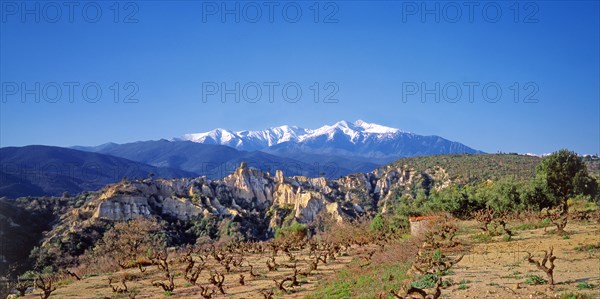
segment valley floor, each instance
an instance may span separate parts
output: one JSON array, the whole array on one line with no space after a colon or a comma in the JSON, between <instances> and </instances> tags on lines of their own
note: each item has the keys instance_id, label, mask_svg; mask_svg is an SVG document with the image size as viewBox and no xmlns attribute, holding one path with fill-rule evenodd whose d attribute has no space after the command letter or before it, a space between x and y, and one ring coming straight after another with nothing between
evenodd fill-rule
<instances>
[{"instance_id":1,"label":"valley floor","mask_svg":"<svg viewBox=\"0 0 600 299\"><path fill-rule=\"evenodd\" d=\"M556 298L569 292L587 294L593 298L600 298L600 226L596 224L580 224L572 223L567 226L568 238L553 234L546 233L543 228L532 230L519 231L512 241L506 242L497 237L491 242L475 244L459 264L454 268L455 272L452 278L455 282L466 281L466 287L461 290L459 286L454 286L445 292L451 298ZM555 285L553 290L547 284L537 285L531 285L524 283L530 275L538 275L543 278L547 278L544 273L526 260L528 251L534 256L534 260L540 260L551 246L556 257L554 275ZM554 227L548 227L546 231L553 231ZM587 290L586 286L594 286Z\"/></svg>"},{"instance_id":2,"label":"valley floor","mask_svg":"<svg viewBox=\"0 0 600 299\"><path fill-rule=\"evenodd\" d=\"M566 297L569 293L586 295L582 298L600 298L600 224L571 222L567 227L568 237L548 233L553 227L517 231L511 242L498 237L487 239L477 238L476 222L465 221L459 223L460 232L457 237L463 245L461 250L466 256L443 278L452 284L442 289L441 298L580 298L576 296ZM368 290L377 281L382 281L389 287L387 280L398 280L391 285L398 287L406 276L386 271L394 264L393 260L386 261L383 270L368 271L369 264L364 268L355 266L371 251L378 249L377 244L360 247L354 246L334 260L330 260L325 264L319 264L318 269L307 276L299 276L300 287L286 287L287 293L276 289L273 298L378 298L392 297L388 291ZM57 284L57 289L50 298L128 298L125 294L114 293L108 284L108 278L128 273L134 278L126 284L130 290L135 290L136 298L201 298L200 289L187 283L182 276L184 264L174 264L173 268L178 270L175 280L176 289L171 293L163 292L160 288L152 286L152 282L162 280L163 276L155 266L150 266L143 274L137 269L118 272L89 275L81 280L66 278ZM225 275L224 287L226 294L215 294L212 298L264 298L262 290L276 288L275 282L290 276L293 270L284 266L292 264L284 254L279 254L276 260L280 265L278 271L268 271L265 261L270 257L270 251L249 255L245 264L253 264L260 277L252 277L244 266L233 270ZM536 260L542 259L543 251L552 248L556 257L554 275L556 285L551 289L548 284L532 285L525 282L535 275L546 279L545 274L527 261L527 252L531 252ZM297 253L298 270L307 269L309 259L306 253ZM198 279L199 284L207 286L209 272L204 270ZM25 298L38 298L38 291L28 294ZM239 283L240 274L245 275L245 286ZM357 292L356 284L366 284L362 290ZM405 271L406 267L399 266L393 271ZM360 275L371 275L366 283ZM352 269L366 270L362 274ZM394 250L395 246L387 246L388 250Z\"/></svg>"}]
</instances>

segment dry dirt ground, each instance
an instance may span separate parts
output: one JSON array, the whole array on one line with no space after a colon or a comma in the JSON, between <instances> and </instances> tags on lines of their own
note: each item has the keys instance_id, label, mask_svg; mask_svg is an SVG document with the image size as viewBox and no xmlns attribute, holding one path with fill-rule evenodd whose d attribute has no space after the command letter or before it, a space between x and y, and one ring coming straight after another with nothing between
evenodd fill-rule
<instances>
[{"instance_id":1,"label":"dry dirt ground","mask_svg":"<svg viewBox=\"0 0 600 299\"><path fill-rule=\"evenodd\" d=\"M456 286L450 287L449 298L555 298L566 292L577 292L589 295L593 298L600 298L600 248L592 246L600 246L600 225L594 224L588 224L570 223L566 229L569 234L568 239L555 234L550 234L541 229L518 231L516 236L509 242L503 241L501 237L496 237L490 242L475 244L464 257L462 261L453 268L455 273L451 277L455 282L470 281L464 284L469 288L461 290ZM527 278L527 274L536 274L546 278L544 273L526 260L528 251L534 256L534 260L539 260L544 256L544 252L552 247L556 256L554 273L555 285L553 289L546 285L530 285L523 283ZM596 286L592 289L578 289L578 283L586 283ZM547 232L553 231L553 227L548 227Z\"/></svg>"},{"instance_id":2,"label":"dry dirt ground","mask_svg":"<svg viewBox=\"0 0 600 299\"><path fill-rule=\"evenodd\" d=\"M544 228L518 231L511 241L506 241L499 237L478 243L471 237L479 232L472 230L457 237L468 245L463 260L453 268L453 273L443 278L453 281L452 285L442 290L442 298L559 298L561 294L572 291L588 295L592 298L600 298L600 229L600 225L588 223L569 223L567 230L569 234L568 238L545 232ZM128 298L127 294L115 294L108 284L108 276L118 277L126 272L134 276L134 280L127 283L129 290L136 290L136 298L202 298L198 287L187 284L181 273L185 267L181 264L175 264L172 268L178 270L175 282L176 287L172 294L167 294L157 287L152 286L153 281L161 280L164 276L152 265L143 274L136 269L109 274L99 274L79 280L65 279L57 284L58 288L50 298ZM260 290L275 288L273 279L280 280L293 272L290 268L281 267L276 272L269 272L265 263L271 252L266 251L263 255L255 254L248 257L247 261L254 265L254 271L260 273L260 277L253 278L247 273L248 267L234 270L225 276L225 295L215 294L214 298L264 298ZM277 290L273 298L302 298L311 293L321 280L334 278L336 271L345 267L353 258L360 257L368 248L353 248L347 254L325 264L319 264L318 269L309 276L299 278L301 285L294 288L287 294ZM553 289L546 285L530 285L524 283L528 274L536 274L544 278L545 274L526 261L527 252L531 252L535 259L541 259L544 250L548 249L554 247L555 263L555 285ZM307 256L298 254L298 269L303 270L307 268ZM197 282L208 287L208 270L203 272ZM279 264L292 264L285 255L281 254L276 258ZM238 281L240 273L245 274L245 285L241 286ZM595 286L591 289L581 289L581 282ZM474 227L474 222L461 222L459 226ZM38 298L38 290L25 296L27 298Z\"/></svg>"},{"instance_id":3,"label":"dry dirt ground","mask_svg":"<svg viewBox=\"0 0 600 299\"><path fill-rule=\"evenodd\" d=\"M274 279L280 281L293 273L293 269L285 267L284 265L294 265L281 251L275 260L280 265L276 271L269 271L266 265L266 261L270 256L270 250L261 255L255 254L246 258L241 269L233 268L230 273L226 273L221 266L211 263L225 275L224 287L226 294L220 294L215 287L216 294L211 298L264 298L260 291L274 288L274 298L302 298L313 290L320 279L334 275L336 270L341 268L352 260L355 255L350 255L337 257L335 261L328 260L327 264L319 264L317 271L313 271L309 277L298 276L299 285L293 288L288 288L289 282L284 283L289 292L286 294L276 289ZM108 273L77 280L69 279L62 281L51 297L58 298L128 298L127 294L115 294L108 284L108 277L119 277L124 273L131 274L135 280L127 282L128 290L137 290L135 298L202 298L198 287L190 285L184 278L182 273L185 265L177 263L172 269L176 269L175 289L169 296L159 287L152 286L153 281L165 281L163 273L154 266L148 267L146 271L142 274L137 268L110 274ZM302 271L308 269L308 255L298 255L298 269ZM196 282L203 286L214 287L207 282L210 274L208 270L204 270ZM249 273L248 263L253 264L253 273L261 275L253 278ZM245 276L245 286L240 285L239 280L240 273ZM363 251L360 249L351 251L354 253ZM116 282L115 285L122 286Z\"/></svg>"}]
</instances>

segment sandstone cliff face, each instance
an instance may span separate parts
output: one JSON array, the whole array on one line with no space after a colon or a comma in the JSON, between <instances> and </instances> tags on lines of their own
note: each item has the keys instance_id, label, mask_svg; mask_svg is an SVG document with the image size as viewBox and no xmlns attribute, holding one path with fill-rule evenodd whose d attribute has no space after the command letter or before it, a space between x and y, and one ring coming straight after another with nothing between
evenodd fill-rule
<instances>
[{"instance_id":1,"label":"sandstone cliff face","mask_svg":"<svg viewBox=\"0 0 600 299\"><path fill-rule=\"evenodd\" d=\"M343 200L343 196L334 196L340 191L334 187L328 186L329 182L323 178L309 179L304 177L284 178L282 172L278 170L275 178L251 168L240 167L231 175L226 177L222 180L212 181L204 179L152 180L137 181L120 183L107 188L97 199L97 206L93 214L92 218L120 221L157 214L165 214L185 221L199 215L213 214L221 216L236 215L254 211L265 212L273 206L293 206L295 216L298 221L307 223L313 221L321 211L325 211L341 221L343 218L337 204L336 199ZM363 213L365 209L359 208L356 213Z\"/></svg>"},{"instance_id":2,"label":"sandstone cliff face","mask_svg":"<svg viewBox=\"0 0 600 299\"><path fill-rule=\"evenodd\" d=\"M242 165L232 174L220 180L209 180L204 177L181 179L150 179L120 182L106 187L80 207L63 216L60 222L48 236L52 238L62 238L69 233L81 231L101 223L130 220L139 217L153 217L173 219L184 222L195 218L216 217L220 219L245 219L253 225L263 225L272 229L282 224L282 216L272 212L282 208L290 212L284 216L302 223L309 223L318 218L321 213L328 215L337 221L345 221L353 219L361 215L374 213L380 210L386 211L389 202L404 192L408 192L415 183L430 182L432 188L442 188L448 183L447 176L443 170L438 168L419 173L409 167L381 167L370 173L354 174L334 180L328 180L324 178L287 177L280 171L276 171L274 176Z\"/></svg>"},{"instance_id":3,"label":"sandstone cliff face","mask_svg":"<svg viewBox=\"0 0 600 299\"><path fill-rule=\"evenodd\" d=\"M250 204L263 208L268 208L273 201L273 193L274 181L267 173L263 173L255 169L249 168L242 164L234 173L224 178L222 182L223 184L231 189L233 197L240 199Z\"/></svg>"},{"instance_id":4,"label":"sandstone cliff face","mask_svg":"<svg viewBox=\"0 0 600 299\"><path fill-rule=\"evenodd\" d=\"M116 221L136 218L139 217L150 216L152 213L152 209L148 203L146 198L138 196L119 196L110 200L101 202L93 215L94 218L102 218L114 221Z\"/></svg>"},{"instance_id":5,"label":"sandstone cliff face","mask_svg":"<svg viewBox=\"0 0 600 299\"><path fill-rule=\"evenodd\" d=\"M312 222L320 212L328 213L340 221L347 218L373 211L380 207L385 210L388 202L402 192L409 190L411 185L418 179L423 179L442 182L435 186L436 190L448 184L447 176L443 170L438 168L432 171L433 176L427 172L417 173L413 168L397 167L382 167L370 173L349 175L336 180L328 180L324 178L286 177L279 171L273 176L242 165L232 174L221 180L212 181L205 178L160 180L145 180L119 183L108 187L98 196L95 210L92 217L114 221L120 221L157 214L165 214L184 221L196 216L212 214L222 216L243 214L249 212L265 212L275 206L293 206L295 216L299 222Z\"/></svg>"}]
</instances>

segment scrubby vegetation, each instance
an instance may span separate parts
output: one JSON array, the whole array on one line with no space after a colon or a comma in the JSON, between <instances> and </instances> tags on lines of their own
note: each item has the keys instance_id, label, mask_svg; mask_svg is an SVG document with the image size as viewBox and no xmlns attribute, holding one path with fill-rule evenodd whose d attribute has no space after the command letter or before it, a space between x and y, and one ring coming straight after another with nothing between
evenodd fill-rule
<instances>
[{"instance_id":1,"label":"scrubby vegetation","mask_svg":"<svg viewBox=\"0 0 600 299\"><path fill-rule=\"evenodd\" d=\"M540 211L562 232L568 220L569 206L579 200L600 205L598 194L598 176L594 177L588 173L587 168L582 159L575 154L566 150L561 150L535 164L535 172L522 176L516 175L524 172L521 168L513 169L518 165L524 169L531 169L528 164L537 161L535 157L506 155L495 155L479 157L478 155L456 156L442 156L440 164L448 166L448 174L459 177L463 167L469 167L481 163L487 167L480 166L479 170L487 168L496 169L478 177L456 182L450 186L438 190L427 188L427 184L421 184L421 188L411 188L412 194L402 194L394 204L391 213L397 218L404 219L408 216L423 215L435 212L448 212L461 219L467 219L482 213L490 214L487 225L495 221L502 227L502 218L506 218L509 214L516 214L531 211ZM416 160L415 165L433 163L434 156ZM509 157L519 161L515 163L503 163L501 157ZM402 159L398 163L408 163L417 158Z\"/></svg>"}]
</instances>

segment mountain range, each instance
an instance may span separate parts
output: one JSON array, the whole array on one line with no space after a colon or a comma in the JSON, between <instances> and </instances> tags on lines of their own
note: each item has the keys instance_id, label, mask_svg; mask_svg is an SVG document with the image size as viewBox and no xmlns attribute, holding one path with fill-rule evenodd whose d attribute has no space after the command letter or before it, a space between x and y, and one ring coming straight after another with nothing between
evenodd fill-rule
<instances>
[{"instance_id":1,"label":"mountain range","mask_svg":"<svg viewBox=\"0 0 600 299\"><path fill-rule=\"evenodd\" d=\"M286 171L290 175L319 176L318 170L314 165L291 158L282 157L259 151L242 151L225 145L205 144L182 140L178 141L171 141L163 139L156 141L144 141L122 144L111 143L93 147L72 147L75 149L115 156L159 167L166 167L180 169L211 178L221 178L233 172L242 162L246 162L250 167L274 173L277 168ZM350 169L340 169L339 173L349 173ZM377 165L371 164L367 170L371 170ZM329 175L337 175L330 171Z\"/></svg>"},{"instance_id":2,"label":"mountain range","mask_svg":"<svg viewBox=\"0 0 600 299\"><path fill-rule=\"evenodd\" d=\"M285 157L294 157L298 159L306 155L333 156L351 160L383 164L388 163L403 157L466 153L471 154L484 153L460 143L451 141L438 136L424 136L377 124L358 120L354 122L340 121L332 125L326 125L316 129L307 129L294 126L285 125L257 131L233 131L219 128L208 132L201 133L185 134L182 139L205 144L217 144L229 146L241 150L258 150Z\"/></svg>"},{"instance_id":3,"label":"mountain range","mask_svg":"<svg viewBox=\"0 0 600 299\"><path fill-rule=\"evenodd\" d=\"M308 129L287 125L254 131L236 131L217 129L202 133L185 134L182 138L174 138L170 140L142 141L122 144L108 143L97 146L76 146L69 148L34 146L1 148L0 196L16 197L31 195L56 195L65 191L76 193L85 190L95 190L109 183L117 182L126 176L132 178L148 177L149 172L160 178L205 176L210 179L218 179L229 175L244 161L248 166L273 175L278 168L288 176L324 177L331 179L353 173L362 173L371 171L377 167L404 157L450 154L473 154L484 153L457 142L451 141L438 136L424 136L381 125L358 120L354 122L342 121L315 129Z\"/></svg>"}]
</instances>

